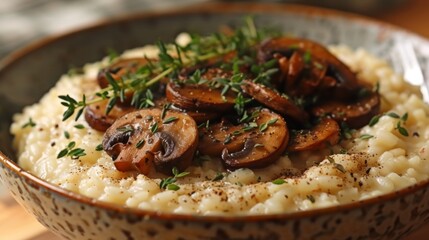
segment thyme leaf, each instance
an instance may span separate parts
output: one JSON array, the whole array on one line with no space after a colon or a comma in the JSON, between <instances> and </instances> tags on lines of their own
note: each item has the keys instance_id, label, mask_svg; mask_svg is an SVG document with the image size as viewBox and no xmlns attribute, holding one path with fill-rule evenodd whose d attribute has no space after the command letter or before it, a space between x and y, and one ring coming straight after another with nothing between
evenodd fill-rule
<instances>
[{"instance_id":1,"label":"thyme leaf","mask_svg":"<svg viewBox=\"0 0 429 240\"><path fill-rule=\"evenodd\" d=\"M104 149L102 144L100 144L96 146L95 150L98 151L102 151Z\"/></svg>"},{"instance_id":2,"label":"thyme leaf","mask_svg":"<svg viewBox=\"0 0 429 240\"><path fill-rule=\"evenodd\" d=\"M394 112L390 112L386 114L388 116L392 118L400 119L400 116L396 113Z\"/></svg>"},{"instance_id":3,"label":"thyme leaf","mask_svg":"<svg viewBox=\"0 0 429 240\"><path fill-rule=\"evenodd\" d=\"M84 125L80 124L77 124L73 126L77 129L84 129L85 128Z\"/></svg>"},{"instance_id":4,"label":"thyme leaf","mask_svg":"<svg viewBox=\"0 0 429 240\"><path fill-rule=\"evenodd\" d=\"M189 172L179 172L179 170L175 167L173 167L172 171L173 175L172 177L168 177L164 179L162 179L159 185L160 189L174 190L175 191L179 190L180 188L179 186L175 184L178 178L182 178L190 174Z\"/></svg>"},{"instance_id":5,"label":"thyme leaf","mask_svg":"<svg viewBox=\"0 0 429 240\"><path fill-rule=\"evenodd\" d=\"M36 125L36 123L32 120L31 116L26 123L22 125L22 128L31 127L35 127Z\"/></svg>"},{"instance_id":6,"label":"thyme leaf","mask_svg":"<svg viewBox=\"0 0 429 240\"><path fill-rule=\"evenodd\" d=\"M150 125L150 130L152 133L156 133L158 130L158 124L159 123L155 122L154 123Z\"/></svg>"},{"instance_id":7,"label":"thyme leaf","mask_svg":"<svg viewBox=\"0 0 429 240\"><path fill-rule=\"evenodd\" d=\"M276 118L272 119L270 119L270 120L264 123L259 126L259 131L261 132L265 132L263 131L267 130L268 127L276 123L278 119Z\"/></svg>"},{"instance_id":8,"label":"thyme leaf","mask_svg":"<svg viewBox=\"0 0 429 240\"><path fill-rule=\"evenodd\" d=\"M219 181L223 179L225 177L222 173L218 172L214 178L213 177L212 181Z\"/></svg>"},{"instance_id":9,"label":"thyme leaf","mask_svg":"<svg viewBox=\"0 0 429 240\"><path fill-rule=\"evenodd\" d=\"M145 142L145 141L146 140L143 139L139 140L136 144L136 148L140 149L144 146Z\"/></svg>"},{"instance_id":10,"label":"thyme leaf","mask_svg":"<svg viewBox=\"0 0 429 240\"><path fill-rule=\"evenodd\" d=\"M283 179L276 179L272 181L273 184L280 185L285 183L287 182Z\"/></svg>"},{"instance_id":11,"label":"thyme leaf","mask_svg":"<svg viewBox=\"0 0 429 240\"><path fill-rule=\"evenodd\" d=\"M164 123L162 124L168 124L176 121L177 119L178 121L178 118L173 116L171 117L170 117L162 122Z\"/></svg>"},{"instance_id":12,"label":"thyme leaf","mask_svg":"<svg viewBox=\"0 0 429 240\"><path fill-rule=\"evenodd\" d=\"M278 34L271 30L257 30L251 17L245 20L245 25L228 34L217 33L206 36L191 34L191 40L186 46L180 46L177 44L169 44L159 41L156 44L159 50L158 59L153 61L145 56L147 63L135 72L126 74L118 79L115 79L109 71L105 71L105 77L110 85L91 96L90 101L86 101L86 97L84 94L81 101L75 99L68 95L59 96L61 102L66 108L63 114L63 122L76 113L75 121L79 118L87 106L109 98L109 100L106 110L106 115L110 112L114 106L119 101L124 102L126 97L126 92L134 92L131 101L131 105L137 108L141 108L154 106L153 98L150 91L150 87L166 77L174 79L177 78L179 71L185 67L194 66L201 62L218 57L222 57L226 54L233 52L237 53L237 60L230 66L234 71L234 75L227 80L226 84L221 84L223 96L229 91L239 91L244 75L238 71L243 64L250 64L250 57L246 57L250 48L263 39ZM277 66L269 61L254 74L260 80L267 78L278 71ZM240 116L244 113L244 106L252 100L239 94L235 102L235 109ZM189 80L198 84L206 83L206 79L202 79L200 71L195 71ZM117 57L117 53L112 50L108 50L110 62Z\"/></svg>"},{"instance_id":13,"label":"thyme leaf","mask_svg":"<svg viewBox=\"0 0 429 240\"><path fill-rule=\"evenodd\" d=\"M81 148L75 148L76 144L77 143L73 141L69 143L66 148L62 149L59 153L58 152L57 159L67 156L71 157L73 159L77 159L81 157L86 155L85 150Z\"/></svg>"},{"instance_id":14,"label":"thyme leaf","mask_svg":"<svg viewBox=\"0 0 429 240\"><path fill-rule=\"evenodd\" d=\"M372 127L373 126L378 123L378 122L382 115L375 115L375 116L371 118L370 123L369 121L368 126Z\"/></svg>"},{"instance_id":15,"label":"thyme leaf","mask_svg":"<svg viewBox=\"0 0 429 240\"><path fill-rule=\"evenodd\" d=\"M367 134L362 134L359 138L363 140L365 140L375 137L373 135Z\"/></svg>"}]
</instances>

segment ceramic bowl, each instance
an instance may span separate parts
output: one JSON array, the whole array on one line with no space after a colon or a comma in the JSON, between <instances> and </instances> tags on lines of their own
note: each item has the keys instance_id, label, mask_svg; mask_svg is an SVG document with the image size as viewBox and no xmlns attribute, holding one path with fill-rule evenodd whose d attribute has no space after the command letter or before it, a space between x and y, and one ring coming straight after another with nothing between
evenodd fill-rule
<instances>
[{"instance_id":1,"label":"ceramic bowl","mask_svg":"<svg viewBox=\"0 0 429 240\"><path fill-rule=\"evenodd\" d=\"M253 15L257 25L276 26L288 33L316 40L325 44L343 43L355 48L362 47L382 58L388 58L393 47L402 41L411 42L416 49L422 66L427 71L429 60L429 43L418 36L388 25L347 14L313 8L288 5L222 4L218 3L168 12L137 15L102 23L63 35L49 38L15 53L0 64L0 103L1 129L0 178L18 202L30 212L45 226L57 234L67 239L398 239L422 225L429 217L429 182L424 182L390 194L359 202L316 210L294 213L253 216L222 217L169 214L125 208L97 201L84 196L72 193L50 184L21 169L16 163L16 158L11 147L11 137L8 133L12 115L27 105L37 101L69 67L99 60L106 53L106 49L112 48L118 51L151 43L159 39L170 41L180 32L189 31L208 33L215 31L221 24L240 24L245 15Z\"/></svg>"}]
</instances>

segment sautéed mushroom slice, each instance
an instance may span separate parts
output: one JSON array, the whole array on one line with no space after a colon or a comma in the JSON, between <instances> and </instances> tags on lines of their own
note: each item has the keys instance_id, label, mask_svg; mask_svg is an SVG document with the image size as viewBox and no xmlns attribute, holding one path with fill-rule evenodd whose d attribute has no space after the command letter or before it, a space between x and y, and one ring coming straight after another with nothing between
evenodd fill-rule
<instances>
[{"instance_id":1,"label":"saut\u00e9ed mushroom slice","mask_svg":"<svg viewBox=\"0 0 429 240\"><path fill-rule=\"evenodd\" d=\"M253 109L253 111L257 111L253 123L234 125L227 123L221 123L212 125L206 129L201 130L201 134L199 148L200 153L214 156L221 157L227 168L256 167L262 167L266 166L279 158L286 148L289 138L289 132L286 123L282 117L268 109Z\"/></svg>"},{"instance_id":2,"label":"saut\u00e9ed mushroom slice","mask_svg":"<svg viewBox=\"0 0 429 240\"><path fill-rule=\"evenodd\" d=\"M223 93L221 88L218 86L217 79L231 78L231 73L215 67L209 67L200 71L199 69L195 70L194 69L186 71L181 75L178 82L171 82L167 84L166 91L166 96L168 100L178 107L187 110L214 111L221 111L223 112L231 110L234 106L236 94L230 90ZM191 76L190 72L194 72ZM198 77L194 76L198 74Z\"/></svg>"},{"instance_id":3,"label":"saut\u00e9ed mushroom slice","mask_svg":"<svg viewBox=\"0 0 429 240\"><path fill-rule=\"evenodd\" d=\"M341 130L338 124L335 120L328 118L323 119L317 124L312 128L308 130L297 130L292 132L287 151L291 152L313 150L317 150L337 144L340 139L340 134Z\"/></svg>"},{"instance_id":4,"label":"saut\u00e9ed mushroom slice","mask_svg":"<svg viewBox=\"0 0 429 240\"><path fill-rule=\"evenodd\" d=\"M133 99L140 96L139 88L125 91L125 101L114 106L108 115L104 112L108 104L108 99L88 107L85 113L85 118L91 127L104 132L103 149L113 158L116 168L121 171L138 171L145 174L154 169L169 174L174 166L183 169L190 165L195 152L221 159L228 169L264 167L276 160L286 151L292 152L317 150L337 143L340 139L340 124L344 123L353 128L361 128L380 110L380 97L378 92L368 91L369 87L358 81L356 74L324 47L318 43L305 39L282 37L277 36L251 48L253 60L229 68L222 63L234 61L240 56L236 51L180 69L168 82L163 78L160 84L151 86L157 88L150 109L137 110ZM108 67L100 71L97 79L100 87L105 88L114 81L123 81L133 74L152 74L144 71L144 67L149 64L151 60L144 58L118 60ZM265 76L259 75L258 69L270 68L274 64L276 69L268 69ZM238 112L250 114L250 120L234 114L234 109ZM315 126L307 127L316 119L322 119ZM220 119L226 113L229 117Z\"/></svg>"},{"instance_id":5,"label":"saut\u00e9ed mushroom slice","mask_svg":"<svg viewBox=\"0 0 429 240\"><path fill-rule=\"evenodd\" d=\"M303 109L299 107L289 98L285 95L282 95L278 92L270 88L258 83L252 82L254 81L245 80L241 86L242 90L249 95L259 102L273 110L292 119L296 122L304 124L308 121L308 115Z\"/></svg>"},{"instance_id":6,"label":"saut\u00e9ed mushroom slice","mask_svg":"<svg viewBox=\"0 0 429 240\"><path fill-rule=\"evenodd\" d=\"M368 90L366 96L362 97L359 99L351 102L347 102L331 100L322 103L318 105L311 109L312 114L317 117L330 116L336 120L340 122L345 122L349 127L354 128L360 128L366 125L370 121L372 117L378 114L380 110L380 97L378 93Z\"/></svg>"},{"instance_id":7,"label":"saut\u00e9ed mushroom slice","mask_svg":"<svg viewBox=\"0 0 429 240\"><path fill-rule=\"evenodd\" d=\"M149 72L144 72L144 66L148 64L150 60L146 58L130 58L128 59L119 59L106 68L100 70L97 76L97 80L99 85L102 89L110 86L110 82L111 80L121 82L125 80L129 79L138 75L147 75L148 77ZM126 89L124 93L124 98L117 102L118 105L123 105L130 106L135 92L134 90ZM107 74L112 78L109 82Z\"/></svg>"},{"instance_id":8,"label":"saut\u00e9ed mushroom slice","mask_svg":"<svg viewBox=\"0 0 429 240\"><path fill-rule=\"evenodd\" d=\"M294 83L302 71L306 62L312 65L312 72L320 79L321 74L331 77L331 79L335 79L335 85L333 89L332 96L339 99L349 99L354 97L359 87L358 81L356 75L342 62L331 53L323 46L310 40L297 38L277 37L268 40L261 44L258 53L258 57L260 61L264 62L274 58L276 54L289 58L289 66L286 86L291 85L288 81ZM305 55L301 56L294 53L297 52Z\"/></svg>"},{"instance_id":9,"label":"saut\u00e9ed mushroom slice","mask_svg":"<svg viewBox=\"0 0 429 240\"><path fill-rule=\"evenodd\" d=\"M108 105L108 99L107 99L100 102L89 105L86 107L84 115L86 121L93 129L104 132L120 117L128 113L136 110L135 108L131 107L122 106L114 105L112 109L110 110L109 114L106 114L106 110Z\"/></svg>"},{"instance_id":10,"label":"saut\u00e9ed mushroom slice","mask_svg":"<svg viewBox=\"0 0 429 240\"><path fill-rule=\"evenodd\" d=\"M195 121L186 114L175 111L167 111L164 118L161 120L162 110L157 108L134 111L125 115L117 120L104 134L103 145L104 150L113 158L115 167L121 171L131 171L136 170L146 175L152 168L165 173L170 173L173 167L183 170L190 165L198 144L198 136L197 127Z\"/></svg>"}]
</instances>

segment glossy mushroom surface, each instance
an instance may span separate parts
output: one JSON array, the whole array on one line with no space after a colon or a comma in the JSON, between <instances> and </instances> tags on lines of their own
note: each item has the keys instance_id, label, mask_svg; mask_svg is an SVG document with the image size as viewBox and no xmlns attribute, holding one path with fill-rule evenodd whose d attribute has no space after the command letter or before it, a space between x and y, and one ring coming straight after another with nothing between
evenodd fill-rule
<instances>
[{"instance_id":1,"label":"glossy mushroom surface","mask_svg":"<svg viewBox=\"0 0 429 240\"><path fill-rule=\"evenodd\" d=\"M342 62L331 53L323 46L311 40L299 38L281 37L276 37L268 40L261 44L259 49L258 56L261 61L265 61L272 58L274 54L279 54L285 56L290 57L290 65L288 73L288 78L290 78L294 81L302 70L305 63L311 64L315 64L317 69L324 71L325 66L323 65L327 64L327 69L326 73L336 79L335 86L332 91L336 98L347 99L356 96L356 92L359 87L358 81L356 75ZM315 59L323 59L323 62L318 61Z\"/></svg>"},{"instance_id":2,"label":"glossy mushroom surface","mask_svg":"<svg viewBox=\"0 0 429 240\"><path fill-rule=\"evenodd\" d=\"M175 111L167 111L163 119L162 116L162 109L152 108L132 112L120 118L105 132L103 142L103 148L112 158L117 169L121 171L127 171L136 170L142 173L147 174L153 167L157 170L168 173L175 167L182 169L186 168L191 162L198 144L198 136L197 127L195 121L186 114Z\"/></svg>"},{"instance_id":3,"label":"glossy mushroom surface","mask_svg":"<svg viewBox=\"0 0 429 240\"><path fill-rule=\"evenodd\" d=\"M222 111L224 112L232 109L234 105L236 96L235 92L229 91L223 92L222 89L217 82L220 79L230 79L232 75L229 71L226 71L216 67L210 67L201 66L201 69L193 69L199 66L195 66L187 69L183 70L181 75L179 76L180 80L168 83L166 87L166 94L167 100L171 102L178 107L188 110L213 111Z\"/></svg>"},{"instance_id":4,"label":"glossy mushroom surface","mask_svg":"<svg viewBox=\"0 0 429 240\"><path fill-rule=\"evenodd\" d=\"M332 100L324 102L314 107L311 111L313 115L319 117L326 116L330 116L336 120L341 122L345 122L349 127L354 128L359 128L364 126L369 123L372 117L380 112L380 105L381 103L379 94L368 89L366 96L360 98L351 102L337 101Z\"/></svg>"},{"instance_id":5,"label":"glossy mushroom surface","mask_svg":"<svg viewBox=\"0 0 429 240\"><path fill-rule=\"evenodd\" d=\"M126 75L130 74L134 74L139 71L139 69L147 64L149 60L145 58L130 58L128 59L117 59L112 61L114 62L107 67L99 71L97 78L98 83L101 88L105 88L110 86L109 81L106 76L106 73L110 74L114 80L119 81L122 77L126 77Z\"/></svg>"},{"instance_id":6,"label":"glossy mushroom surface","mask_svg":"<svg viewBox=\"0 0 429 240\"><path fill-rule=\"evenodd\" d=\"M114 105L110 111L106 113L107 108L109 104L109 100L108 99L89 105L85 110L84 116L86 121L92 128L103 132L107 130L116 120L126 114L136 110L136 109L130 106L129 107L125 106Z\"/></svg>"},{"instance_id":7,"label":"glossy mushroom surface","mask_svg":"<svg viewBox=\"0 0 429 240\"><path fill-rule=\"evenodd\" d=\"M286 151L292 152L314 150L318 150L324 148L328 148L338 143L340 139L341 130L339 124L334 120L329 118L325 118L318 123L310 129L302 130L298 130L291 134L290 141Z\"/></svg>"},{"instance_id":8,"label":"glossy mushroom surface","mask_svg":"<svg viewBox=\"0 0 429 240\"><path fill-rule=\"evenodd\" d=\"M169 101L181 108L191 110L216 111L227 111L232 109L234 105L235 96L231 93L229 93L222 97L221 89L217 89L213 88L203 85L186 85L182 86L174 83L168 83L166 90L166 96Z\"/></svg>"},{"instance_id":9,"label":"glossy mushroom surface","mask_svg":"<svg viewBox=\"0 0 429 240\"><path fill-rule=\"evenodd\" d=\"M295 121L301 123L306 123L309 117L307 113L303 109L298 106L286 95L282 95L278 92L261 84L256 83L251 81L245 80L241 86L244 92L251 96L259 102L268 107L283 115L289 117Z\"/></svg>"},{"instance_id":10,"label":"glossy mushroom surface","mask_svg":"<svg viewBox=\"0 0 429 240\"><path fill-rule=\"evenodd\" d=\"M264 167L277 160L284 152L311 151L339 143L342 123L351 128L359 128L367 124L372 117L379 113L380 105L379 92L368 90L369 86L360 82L355 74L325 47L308 39L284 37L275 37L252 46L245 51L235 51L224 53L189 66L183 66L174 73L160 77L160 83L150 88L143 87L143 92L128 89L116 91L124 95L125 100L115 104L109 114L101 112L107 107L107 102L103 101L93 106L89 106L85 113L85 118L92 127L101 131L112 125L106 132L104 147L115 161L115 166L122 171L131 171L136 170L147 174L153 168L162 171L176 166L182 169L190 164L196 148L201 155L208 155L221 160L227 169ZM146 124L143 131L135 124L125 124L121 116L132 111L144 112L148 111L147 107L154 107L150 111L173 112L190 119L199 126L198 133L198 141L174 135L168 132L147 132L150 127ZM108 87L119 83L127 87L126 78L138 74L149 74L143 70L153 63L147 58L119 59L101 71L97 79L101 87ZM188 141L187 159L180 156L171 157L165 161L171 153L168 147L178 140ZM151 94L145 100L151 104L139 104L134 109L136 98L142 99L141 94L151 89L156 92L156 97ZM142 152L128 146L138 144L134 138L138 134L141 141L145 142ZM173 57L161 49L161 54L170 61ZM123 132L117 130L125 127L128 131ZM165 154L158 154L162 150Z\"/></svg>"},{"instance_id":11,"label":"glossy mushroom surface","mask_svg":"<svg viewBox=\"0 0 429 240\"><path fill-rule=\"evenodd\" d=\"M253 109L256 113L253 121L249 123L243 124L233 125L227 122L222 122L200 130L200 142L199 149L200 153L214 156L221 157L225 165L229 168L252 167L258 167L265 166L276 160L285 150L289 140L289 131L285 120L279 115L267 109Z\"/></svg>"}]
</instances>

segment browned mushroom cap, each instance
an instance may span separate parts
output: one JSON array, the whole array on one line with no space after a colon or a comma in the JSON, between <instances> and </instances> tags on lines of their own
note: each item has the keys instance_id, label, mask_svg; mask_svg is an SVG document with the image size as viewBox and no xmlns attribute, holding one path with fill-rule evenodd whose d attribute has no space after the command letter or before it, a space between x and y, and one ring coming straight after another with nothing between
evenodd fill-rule
<instances>
[{"instance_id":1,"label":"browned mushroom cap","mask_svg":"<svg viewBox=\"0 0 429 240\"><path fill-rule=\"evenodd\" d=\"M205 66L211 66L215 65L219 63L230 62L237 56L237 51L231 51L227 53L220 56L214 57L209 59L205 62L204 63Z\"/></svg>"},{"instance_id":2,"label":"browned mushroom cap","mask_svg":"<svg viewBox=\"0 0 429 240\"><path fill-rule=\"evenodd\" d=\"M287 68L286 77L285 89L287 90L291 88L293 86L300 74L303 70L305 66L305 62L303 58L302 54L298 53L299 52L294 52L291 56L288 62L289 62L289 67Z\"/></svg>"},{"instance_id":3,"label":"browned mushroom cap","mask_svg":"<svg viewBox=\"0 0 429 240\"><path fill-rule=\"evenodd\" d=\"M101 69L99 73L98 72L97 80L101 88L105 88L109 86L109 82L106 77L106 72L110 73L115 80L118 80L120 77L130 73L135 73L141 67L147 64L148 60L145 58L132 58L128 59L119 59L109 66L107 68Z\"/></svg>"},{"instance_id":4,"label":"browned mushroom cap","mask_svg":"<svg viewBox=\"0 0 429 240\"><path fill-rule=\"evenodd\" d=\"M370 121L372 117L378 114L380 110L380 97L378 93L367 90L366 96L352 102L344 102L332 100L324 102L318 105L311 109L311 113L315 116L319 117L323 117L328 115L335 119L335 120L345 122L349 127L354 128L359 128L365 126Z\"/></svg>"},{"instance_id":5,"label":"browned mushroom cap","mask_svg":"<svg viewBox=\"0 0 429 240\"><path fill-rule=\"evenodd\" d=\"M227 167L231 168L254 167L263 167L277 160L286 149L289 139L289 131L286 123L281 116L267 109L262 109L255 120L259 127L259 131L256 136L252 136L251 138L247 138L245 143L243 149L237 152L230 152L226 147L222 153L222 158ZM265 124L268 128L263 127Z\"/></svg>"},{"instance_id":6,"label":"browned mushroom cap","mask_svg":"<svg viewBox=\"0 0 429 240\"><path fill-rule=\"evenodd\" d=\"M335 120L328 118L323 119L316 125L312 129L306 130L300 130L296 131L296 133L291 135L287 151L294 152L299 151L312 150L316 150L324 148L328 146L331 146L339 142L340 136L340 128L338 124Z\"/></svg>"},{"instance_id":7,"label":"browned mushroom cap","mask_svg":"<svg viewBox=\"0 0 429 240\"><path fill-rule=\"evenodd\" d=\"M263 167L278 159L278 157L285 151L289 137L289 132L285 121L281 116L267 109L261 109L251 124L234 126L227 123L223 123L212 125L207 129L202 129L202 136L200 139L199 149L200 153L215 156L221 156L225 164L229 168L252 167Z\"/></svg>"},{"instance_id":8,"label":"browned mushroom cap","mask_svg":"<svg viewBox=\"0 0 429 240\"><path fill-rule=\"evenodd\" d=\"M220 116L218 112L212 112L196 110L194 111L181 109L173 105L172 104L171 109L174 110L179 111L187 114L194 119L197 124L205 123L205 122L213 120L219 118L219 116Z\"/></svg>"},{"instance_id":9,"label":"browned mushroom cap","mask_svg":"<svg viewBox=\"0 0 429 240\"><path fill-rule=\"evenodd\" d=\"M156 170L166 173L171 173L171 168L176 167L182 170L190 165L198 144L198 136L197 127L195 121L186 114L174 111L167 111L164 119L161 119L162 110L157 108L141 110L129 113L120 118L105 132L103 142L103 148L112 158L117 169L121 171L131 171L136 170L146 175L154 166Z\"/></svg>"},{"instance_id":10,"label":"browned mushroom cap","mask_svg":"<svg viewBox=\"0 0 429 240\"><path fill-rule=\"evenodd\" d=\"M180 108L169 102L166 97L158 98L155 102L155 107L161 108L165 108L168 104L168 108L175 111L179 111L187 114L194 119L197 124L200 124L214 119L219 118L220 114L218 112L214 112L195 110L188 110Z\"/></svg>"},{"instance_id":11,"label":"browned mushroom cap","mask_svg":"<svg viewBox=\"0 0 429 240\"><path fill-rule=\"evenodd\" d=\"M347 99L354 97L356 92L359 88L358 82L356 76L347 66L321 45L315 42L306 39L282 37L278 37L269 40L261 44L258 53L258 57L261 61L265 61L271 59L275 53L279 53L283 55L290 56L297 50L308 53L312 57L319 59L323 59L328 65L328 70L327 74L336 80L336 85L333 94L336 98Z\"/></svg>"},{"instance_id":12,"label":"browned mushroom cap","mask_svg":"<svg viewBox=\"0 0 429 240\"><path fill-rule=\"evenodd\" d=\"M179 85L174 83L169 83L166 89L166 93L167 99L175 105L181 108L188 110L215 111L227 111L232 109L234 105L235 101L235 94L229 91L223 96L222 95L221 89L213 88L206 85L190 84L183 85Z\"/></svg>"},{"instance_id":13,"label":"browned mushroom cap","mask_svg":"<svg viewBox=\"0 0 429 240\"><path fill-rule=\"evenodd\" d=\"M304 97L318 95L328 95L324 91L336 86L336 81L334 78L326 76L328 66L325 61L314 56L310 57L306 53L296 50L292 55L289 61L289 66L288 71L284 78L284 91L288 94L292 96L300 97ZM329 82L326 80L335 80Z\"/></svg>"},{"instance_id":14,"label":"browned mushroom cap","mask_svg":"<svg viewBox=\"0 0 429 240\"><path fill-rule=\"evenodd\" d=\"M272 89L261 84L256 83L248 80L244 80L241 86L244 92L248 94L261 103L279 113L287 116L291 118L296 122L305 124L308 120L308 114L304 110L299 107L290 99L285 96L280 95L280 94Z\"/></svg>"},{"instance_id":15,"label":"browned mushroom cap","mask_svg":"<svg viewBox=\"0 0 429 240\"><path fill-rule=\"evenodd\" d=\"M149 60L146 58L132 58L128 59L119 59L112 64L108 67L100 70L97 77L97 80L101 88L105 88L109 86L109 82L107 78L106 73L110 74L114 80L118 81L123 78L127 78L127 76L138 73L143 66L147 65ZM117 102L118 105L128 106L132 104L131 103L134 93L134 91L130 89L126 89L124 93L125 98L118 101Z\"/></svg>"},{"instance_id":16,"label":"browned mushroom cap","mask_svg":"<svg viewBox=\"0 0 429 240\"><path fill-rule=\"evenodd\" d=\"M109 113L110 114L106 114L106 109L108 105L108 99L107 99L100 102L88 105L85 110L85 119L90 126L94 129L100 131L105 131L113 124L115 120L130 112L137 110L132 107L120 107L115 105Z\"/></svg>"},{"instance_id":17,"label":"browned mushroom cap","mask_svg":"<svg viewBox=\"0 0 429 240\"><path fill-rule=\"evenodd\" d=\"M220 157L222 153L223 149L227 148L230 151L235 152L241 150L243 147L246 139L257 134L257 126L251 127L253 125L246 124L234 125L226 119L222 119L220 123L211 124L207 127L201 127L199 130L199 136L200 136L198 149L200 154L212 156L216 157Z\"/></svg>"},{"instance_id":18,"label":"browned mushroom cap","mask_svg":"<svg viewBox=\"0 0 429 240\"><path fill-rule=\"evenodd\" d=\"M179 83L169 83L166 88L166 94L168 101L172 102L176 106L183 109L188 110L211 111L227 111L232 109L235 103L236 94L231 89L222 95L222 89L216 85L220 85L215 81L219 78L229 78L233 75L230 71L226 71L220 68L214 67L206 67L201 73L201 77L205 82L201 84L190 83L189 80L190 76L195 69L185 69L180 77Z\"/></svg>"}]
</instances>

